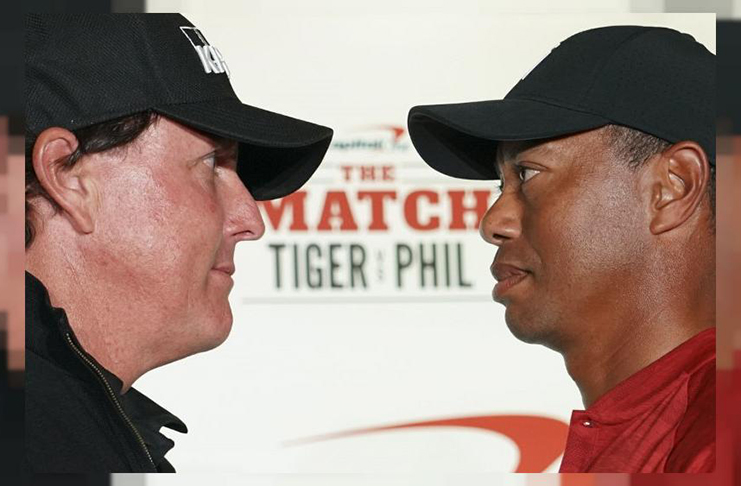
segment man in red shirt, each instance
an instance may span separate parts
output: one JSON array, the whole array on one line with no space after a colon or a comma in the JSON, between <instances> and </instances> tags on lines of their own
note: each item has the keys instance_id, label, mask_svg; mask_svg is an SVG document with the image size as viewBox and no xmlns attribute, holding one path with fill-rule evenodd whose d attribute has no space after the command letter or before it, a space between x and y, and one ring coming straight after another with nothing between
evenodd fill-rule
<instances>
[{"instance_id":1,"label":"man in red shirt","mask_svg":"<svg viewBox=\"0 0 741 486\"><path fill-rule=\"evenodd\" d=\"M492 298L506 306L506 324L517 339L546 346L563 354L567 370L582 394L585 410L573 411L561 472L706 472L715 469L715 191L714 88L715 57L692 37L666 28L618 26L583 31L565 40L511 90L503 100L414 107L409 114L409 132L416 148L428 165L450 176L473 179L500 179L502 193L481 221L481 237L499 248L490 269L497 282Z\"/></svg>"}]
</instances>

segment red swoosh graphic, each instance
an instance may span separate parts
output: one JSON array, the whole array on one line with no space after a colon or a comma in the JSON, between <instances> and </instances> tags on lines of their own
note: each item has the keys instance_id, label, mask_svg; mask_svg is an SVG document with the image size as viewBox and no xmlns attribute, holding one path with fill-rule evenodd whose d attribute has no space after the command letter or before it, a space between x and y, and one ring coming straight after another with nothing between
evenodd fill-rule
<instances>
[{"instance_id":1,"label":"red swoosh graphic","mask_svg":"<svg viewBox=\"0 0 741 486\"><path fill-rule=\"evenodd\" d=\"M568 428L568 424L556 419L538 416L520 415L494 415L433 420L359 429L344 431L290 441L285 445L298 445L392 430L427 427L460 427L478 429L501 434L514 441L520 451L520 458L515 473L541 473L556 460L564 451Z\"/></svg>"},{"instance_id":2,"label":"red swoosh graphic","mask_svg":"<svg viewBox=\"0 0 741 486\"><path fill-rule=\"evenodd\" d=\"M359 127L352 131L382 130L387 130L392 132L394 137L394 143L398 142L406 132L406 128L401 126L391 125L373 125L367 126Z\"/></svg>"}]
</instances>

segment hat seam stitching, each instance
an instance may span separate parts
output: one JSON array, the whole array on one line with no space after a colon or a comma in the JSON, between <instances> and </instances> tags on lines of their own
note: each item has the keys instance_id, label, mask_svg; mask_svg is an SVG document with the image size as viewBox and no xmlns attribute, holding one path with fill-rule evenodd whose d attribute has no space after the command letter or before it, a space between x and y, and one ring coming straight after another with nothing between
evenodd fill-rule
<instances>
[{"instance_id":1,"label":"hat seam stitching","mask_svg":"<svg viewBox=\"0 0 741 486\"><path fill-rule=\"evenodd\" d=\"M632 123L627 123L599 113L590 112L575 108L569 105L561 104L550 102L546 99L539 99L535 97L530 97L528 98L522 97L510 98L543 103L557 107L571 110L586 114L600 117L606 120L610 123L619 125L638 130L665 140L671 143L676 143L682 139L691 140L701 145L709 157L710 154L705 149L699 137L687 138L672 136L667 135L665 131L654 129L648 129L644 127L639 127L640 124Z\"/></svg>"},{"instance_id":2,"label":"hat seam stitching","mask_svg":"<svg viewBox=\"0 0 741 486\"><path fill-rule=\"evenodd\" d=\"M233 133L226 135L220 135L225 137L247 145L267 148L284 149L303 148L311 146L332 138L333 132L331 128L323 127L331 131L330 133L310 139L305 142L281 142L277 143L265 139L248 141L244 141L244 136L239 134ZM206 132L213 133L218 135L217 130L222 133L226 133L226 131L215 129L211 127L207 128L200 128L201 126L205 127L205 124L200 124L196 122L183 121L167 113L162 113L163 115L174 119L179 122ZM154 110L160 112L160 110L156 109Z\"/></svg>"},{"instance_id":3,"label":"hat seam stitching","mask_svg":"<svg viewBox=\"0 0 741 486\"><path fill-rule=\"evenodd\" d=\"M154 108L157 106L168 106L175 105L192 104L206 102L223 101L230 100L234 100L240 103L242 102L239 99L232 96L224 96L220 95L214 97L198 99L199 100L187 99L181 99L184 97L179 97L181 100L170 102L171 101L166 101L162 103L152 104L150 108Z\"/></svg>"},{"instance_id":4,"label":"hat seam stitching","mask_svg":"<svg viewBox=\"0 0 741 486\"><path fill-rule=\"evenodd\" d=\"M511 99L536 102L545 104L556 107L570 110L585 114L602 118L609 121L614 121L610 118L600 113L596 113L593 111L587 111L585 108L565 103L545 97L530 96L526 97L509 98Z\"/></svg>"},{"instance_id":5,"label":"hat seam stitching","mask_svg":"<svg viewBox=\"0 0 741 486\"><path fill-rule=\"evenodd\" d=\"M525 138L517 138L513 139L507 138L491 138L488 136L472 132L471 130L453 122L446 118L435 113L428 113L423 112L416 113L409 118L409 121L416 117L425 117L446 127L470 137L493 142L497 142L515 140L525 140ZM555 135L551 133L542 132L536 135L528 135L529 139L535 139L548 138ZM562 106L557 107L602 118L608 124L613 121L602 116L577 110L571 110L570 108ZM563 135L577 132L564 132L559 135ZM538 100L524 100L526 101L541 102ZM542 103L553 106L549 103Z\"/></svg>"}]
</instances>

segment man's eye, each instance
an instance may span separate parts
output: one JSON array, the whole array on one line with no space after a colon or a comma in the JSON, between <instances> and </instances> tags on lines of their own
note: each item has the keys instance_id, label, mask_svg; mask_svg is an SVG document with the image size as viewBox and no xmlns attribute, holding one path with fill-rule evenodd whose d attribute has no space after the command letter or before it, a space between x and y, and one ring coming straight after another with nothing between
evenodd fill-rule
<instances>
[{"instance_id":1,"label":"man's eye","mask_svg":"<svg viewBox=\"0 0 741 486\"><path fill-rule=\"evenodd\" d=\"M217 164L217 157L215 153L213 153L204 157L202 160L212 171L214 170Z\"/></svg>"},{"instance_id":2,"label":"man's eye","mask_svg":"<svg viewBox=\"0 0 741 486\"><path fill-rule=\"evenodd\" d=\"M541 172L538 170L526 167L518 167L518 176L521 182L526 182L536 175Z\"/></svg>"}]
</instances>

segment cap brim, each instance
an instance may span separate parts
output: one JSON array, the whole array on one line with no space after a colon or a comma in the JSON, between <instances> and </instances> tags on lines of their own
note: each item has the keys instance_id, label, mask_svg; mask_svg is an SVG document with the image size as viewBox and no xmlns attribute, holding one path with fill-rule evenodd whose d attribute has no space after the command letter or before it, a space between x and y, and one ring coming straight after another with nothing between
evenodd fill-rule
<instances>
[{"instance_id":1,"label":"cap brim","mask_svg":"<svg viewBox=\"0 0 741 486\"><path fill-rule=\"evenodd\" d=\"M498 179L495 160L497 142L545 139L597 128L612 123L603 117L537 101L513 99L437 105L416 106L409 111L408 126L410 137L417 151L426 163L439 172L456 178L485 180Z\"/></svg>"},{"instance_id":2,"label":"cap brim","mask_svg":"<svg viewBox=\"0 0 741 486\"><path fill-rule=\"evenodd\" d=\"M207 102L175 104L156 107L155 111L194 128L240 142L237 171L241 179L256 200L268 200L285 196L299 189L315 172L329 147L334 132L330 128L243 104L236 99L226 99Z\"/></svg>"}]
</instances>

